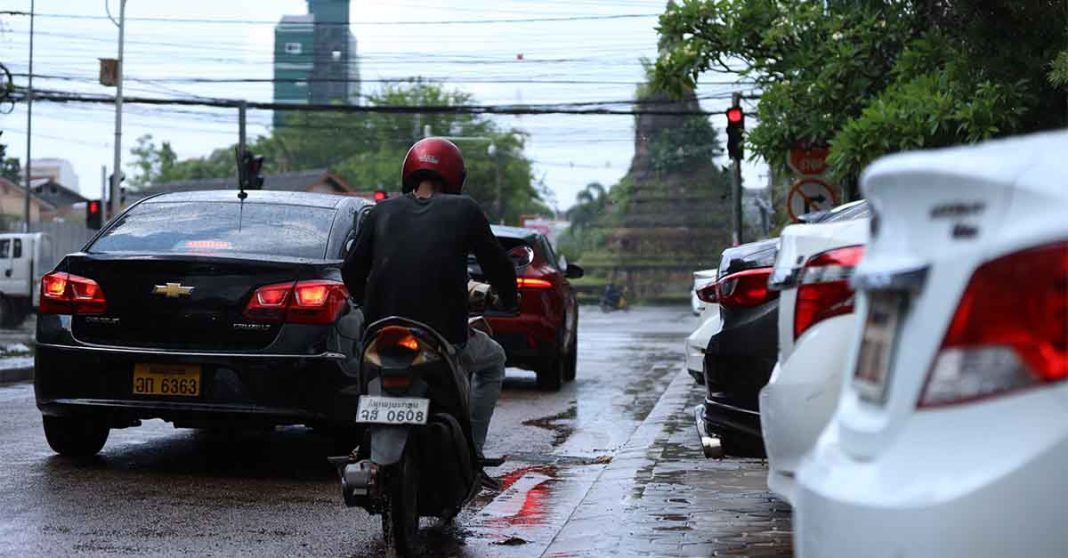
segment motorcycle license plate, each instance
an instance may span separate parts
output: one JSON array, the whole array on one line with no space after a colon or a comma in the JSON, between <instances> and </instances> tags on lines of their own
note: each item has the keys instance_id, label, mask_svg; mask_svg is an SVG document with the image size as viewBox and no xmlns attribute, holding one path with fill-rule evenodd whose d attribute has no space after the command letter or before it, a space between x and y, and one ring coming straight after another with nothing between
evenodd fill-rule
<instances>
[{"instance_id":1,"label":"motorcycle license plate","mask_svg":"<svg viewBox=\"0 0 1068 558\"><path fill-rule=\"evenodd\" d=\"M429 404L429 399L423 398L408 398L362 395L359 399L356 422L361 423L394 424L426 424L428 416Z\"/></svg>"}]
</instances>

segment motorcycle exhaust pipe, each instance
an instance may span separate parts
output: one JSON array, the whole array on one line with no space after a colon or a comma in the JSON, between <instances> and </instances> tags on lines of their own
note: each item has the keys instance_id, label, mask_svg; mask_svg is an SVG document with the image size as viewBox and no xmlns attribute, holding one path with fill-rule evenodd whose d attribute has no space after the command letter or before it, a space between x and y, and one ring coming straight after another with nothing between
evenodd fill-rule
<instances>
[{"instance_id":1,"label":"motorcycle exhaust pipe","mask_svg":"<svg viewBox=\"0 0 1068 558\"><path fill-rule=\"evenodd\" d=\"M336 463L339 474L343 499L347 507L355 507L366 503L371 496L377 475L378 466L368 460L363 460L355 463Z\"/></svg>"}]
</instances>

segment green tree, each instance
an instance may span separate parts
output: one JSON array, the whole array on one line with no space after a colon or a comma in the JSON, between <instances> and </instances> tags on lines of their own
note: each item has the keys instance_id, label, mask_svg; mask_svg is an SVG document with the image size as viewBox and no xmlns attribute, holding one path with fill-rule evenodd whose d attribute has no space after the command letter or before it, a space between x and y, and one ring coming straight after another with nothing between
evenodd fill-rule
<instances>
[{"instance_id":1,"label":"green tree","mask_svg":"<svg viewBox=\"0 0 1068 558\"><path fill-rule=\"evenodd\" d=\"M671 4L659 20L663 49L655 67L656 84L678 92L695 85L698 76L707 71L742 73L761 91L756 125L746 137L752 152L783 168L788 149L797 143L830 144L832 169L841 178L855 177L863 167L881 154L918 147L942 146L1064 125L1068 116L1065 85L1068 74L1068 28L1064 0L1019 0L1012 2L921 0L829 0L825 2L783 2L775 0L686 0Z\"/></svg>"},{"instance_id":2,"label":"green tree","mask_svg":"<svg viewBox=\"0 0 1068 558\"><path fill-rule=\"evenodd\" d=\"M20 160L16 157L6 157L6 145L0 143L0 176L18 184L24 179L21 168Z\"/></svg>"}]
</instances>

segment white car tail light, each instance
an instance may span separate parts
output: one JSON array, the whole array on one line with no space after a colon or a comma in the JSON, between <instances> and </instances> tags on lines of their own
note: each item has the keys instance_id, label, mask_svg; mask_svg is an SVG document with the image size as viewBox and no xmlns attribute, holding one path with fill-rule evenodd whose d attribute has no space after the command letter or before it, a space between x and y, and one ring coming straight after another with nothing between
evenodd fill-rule
<instances>
[{"instance_id":1,"label":"white car tail light","mask_svg":"<svg viewBox=\"0 0 1068 558\"><path fill-rule=\"evenodd\" d=\"M849 283L852 272L864 253L864 246L850 246L826 251L813 256L806 263L800 274L794 320L794 339L800 337L804 331L819 322L835 316L852 313L854 308L854 292Z\"/></svg>"},{"instance_id":2,"label":"white car tail light","mask_svg":"<svg viewBox=\"0 0 1068 558\"><path fill-rule=\"evenodd\" d=\"M1068 242L1060 242L1011 254L983 264L975 272L966 288L930 371L918 406L924 408L965 402L1004 394L1016 390L1064 380L1068 375Z\"/></svg>"}]
</instances>

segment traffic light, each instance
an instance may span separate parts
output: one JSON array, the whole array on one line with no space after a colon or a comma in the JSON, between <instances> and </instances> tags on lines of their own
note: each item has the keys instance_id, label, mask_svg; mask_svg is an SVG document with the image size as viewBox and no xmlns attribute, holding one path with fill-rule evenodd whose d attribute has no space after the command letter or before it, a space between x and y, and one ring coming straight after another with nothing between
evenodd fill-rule
<instances>
[{"instance_id":1,"label":"traffic light","mask_svg":"<svg viewBox=\"0 0 1068 558\"><path fill-rule=\"evenodd\" d=\"M240 186L242 190L257 190L262 189L265 180L261 174L265 158L262 156L256 156L247 150L242 153L238 153L238 169Z\"/></svg>"},{"instance_id":2,"label":"traffic light","mask_svg":"<svg viewBox=\"0 0 1068 558\"><path fill-rule=\"evenodd\" d=\"M730 158L740 161L743 157L743 137L745 126L744 122L745 118L743 109L739 106L732 106L726 110L727 119L728 153Z\"/></svg>"},{"instance_id":3,"label":"traffic light","mask_svg":"<svg viewBox=\"0 0 1068 558\"><path fill-rule=\"evenodd\" d=\"M103 210L101 200L89 200L86 204L86 225L88 229L99 230L102 226L102 222Z\"/></svg>"},{"instance_id":4,"label":"traffic light","mask_svg":"<svg viewBox=\"0 0 1068 558\"><path fill-rule=\"evenodd\" d=\"M389 196L387 192L383 190L376 190L373 195L373 198L376 203L386 200Z\"/></svg>"}]
</instances>

